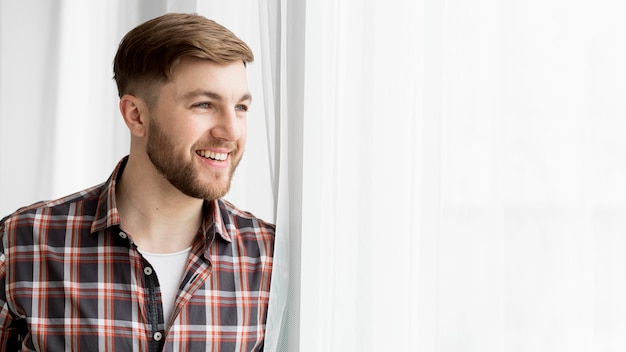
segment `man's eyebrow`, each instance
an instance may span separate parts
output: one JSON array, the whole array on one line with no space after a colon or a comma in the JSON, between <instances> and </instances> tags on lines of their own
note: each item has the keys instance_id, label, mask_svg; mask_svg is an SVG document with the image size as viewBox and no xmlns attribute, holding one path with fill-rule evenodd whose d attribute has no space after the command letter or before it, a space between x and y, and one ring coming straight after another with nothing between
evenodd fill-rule
<instances>
[{"instance_id":1,"label":"man's eyebrow","mask_svg":"<svg viewBox=\"0 0 626 352\"><path fill-rule=\"evenodd\" d=\"M252 97L250 93L247 93L245 94L241 97L239 101L241 102L244 101L251 101L252 99Z\"/></svg>"},{"instance_id":2,"label":"man's eyebrow","mask_svg":"<svg viewBox=\"0 0 626 352\"><path fill-rule=\"evenodd\" d=\"M224 98L219 94L214 92L202 90L195 90L187 93L182 96L183 99L188 100L195 98L199 96L203 96L216 100L221 100Z\"/></svg>"},{"instance_id":3,"label":"man's eyebrow","mask_svg":"<svg viewBox=\"0 0 626 352\"><path fill-rule=\"evenodd\" d=\"M219 101L223 100L223 96L219 94L211 91L199 90L195 90L187 93L182 96L182 98L186 100L190 100L195 98L199 96L203 96L209 98ZM250 93L246 93L239 99L240 103L242 101L249 100L253 99Z\"/></svg>"}]
</instances>

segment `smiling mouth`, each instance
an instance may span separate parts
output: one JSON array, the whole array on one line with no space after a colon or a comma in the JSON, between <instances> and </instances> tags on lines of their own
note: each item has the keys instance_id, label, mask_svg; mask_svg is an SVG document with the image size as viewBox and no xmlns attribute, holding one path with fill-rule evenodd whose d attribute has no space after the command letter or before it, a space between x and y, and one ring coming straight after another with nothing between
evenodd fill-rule
<instances>
[{"instance_id":1,"label":"smiling mouth","mask_svg":"<svg viewBox=\"0 0 626 352\"><path fill-rule=\"evenodd\" d=\"M210 151L203 150L200 150L195 153L204 158L217 161L224 161L228 158L228 153L217 153Z\"/></svg>"}]
</instances>

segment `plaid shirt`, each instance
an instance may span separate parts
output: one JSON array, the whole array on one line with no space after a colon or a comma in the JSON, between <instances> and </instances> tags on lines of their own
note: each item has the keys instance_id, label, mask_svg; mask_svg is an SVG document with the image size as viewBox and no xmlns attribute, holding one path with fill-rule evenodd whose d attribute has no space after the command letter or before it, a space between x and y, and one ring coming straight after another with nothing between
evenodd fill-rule
<instances>
[{"instance_id":1,"label":"plaid shirt","mask_svg":"<svg viewBox=\"0 0 626 352\"><path fill-rule=\"evenodd\" d=\"M192 248L178 293L169 330L165 330L159 283L149 262L144 259L130 237L120 227L120 220L115 201L115 183L125 164L124 158L106 183L55 201L38 203L22 209L0 221L0 350L59 351L261 351L263 347L273 254L274 226L264 222L222 200L205 202L205 218Z\"/></svg>"}]
</instances>

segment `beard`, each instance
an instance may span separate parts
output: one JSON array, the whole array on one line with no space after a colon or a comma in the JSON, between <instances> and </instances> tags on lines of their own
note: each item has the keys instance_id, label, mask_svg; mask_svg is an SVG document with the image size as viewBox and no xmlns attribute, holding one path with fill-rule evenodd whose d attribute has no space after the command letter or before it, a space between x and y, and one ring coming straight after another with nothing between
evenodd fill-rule
<instances>
[{"instance_id":1,"label":"beard","mask_svg":"<svg viewBox=\"0 0 626 352\"><path fill-rule=\"evenodd\" d=\"M193 159L188 162L183 153L179 154L176 153L175 143L167 136L159 125L153 119L152 128L149 130L147 144L147 154L152 163L160 174L171 184L181 192L186 195L195 198L207 200L211 200L221 198L229 191L233 174L241 158L231 160L231 165L227 175L220 174L213 177L206 175L207 179L202 180L198 165L194 165ZM230 157L237 154L237 148L231 152Z\"/></svg>"}]
</instances>

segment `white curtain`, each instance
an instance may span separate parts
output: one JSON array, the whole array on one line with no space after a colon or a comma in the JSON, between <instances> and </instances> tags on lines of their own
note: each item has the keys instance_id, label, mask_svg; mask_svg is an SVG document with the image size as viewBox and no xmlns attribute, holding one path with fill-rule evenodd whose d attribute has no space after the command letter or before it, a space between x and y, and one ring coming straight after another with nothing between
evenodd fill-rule
<instances>
[{"instance_id":1,"label":"white curtain","mask_svg":"<svg viewBox=\"0 0 626 352\"><path fill-rule=\"evenodd\" d=\"M625 349L626 237L626 140L626 88L624 3L613 1L393 1L307 1L302 18L295 16L292 25L302 31L302 121L290 114L289 124L302 124L302 158L295 158L294 170L301 170L302 194L301 217L301 237L293 240L301 251L292 261L298 296L289 299L299 303L298 334L288 334L287 339L302 351L620 351Z\"/></svg>"},{"instance_id":2,"label":"white curtain","mask_svg":"<svg viewBox=\"0 0 626 352\"><path fill-rule=\"evenodd\" d=\"M168 11L198 12L228 26L251 45L257 57L248 70L254 99L247 152L229 198L242 207L277 223L277 242L266 351L622 351L626 349L626 166L626 54L624 4L611 0L541 1L452 0L330 1L228 1L101 1L19 1L0 2L0 211L3 215L28 202L58 196L102 181L128 148L127 133L117 111L110 64L118 41L126 31L142 21Z\"/></svg>"}]
</instances>

